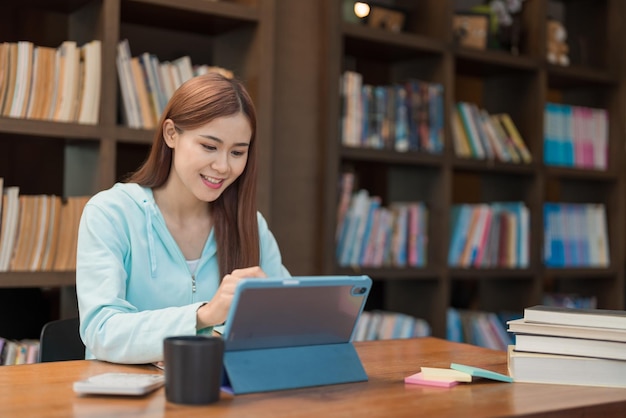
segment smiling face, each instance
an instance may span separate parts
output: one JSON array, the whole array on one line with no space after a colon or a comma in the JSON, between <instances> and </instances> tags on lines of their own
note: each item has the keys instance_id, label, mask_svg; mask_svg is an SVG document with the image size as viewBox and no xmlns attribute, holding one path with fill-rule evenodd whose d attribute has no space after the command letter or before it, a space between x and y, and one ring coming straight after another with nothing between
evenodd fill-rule
<instances>
[{"instance_id":1,"label":"smiling face","mask_svg":"<svg viewBox=\"0 0 626 418\"><path fill-rule=\"evenodd\" d=\"M177 190L185 189L199 200L206 202L214 202L243 172L247 163L252 131L248 118L241 112L231 116L217 118L196 129L181 130L169 119L164 122L164 138L167 145L173 152L173 158L168 183L175 185Z\"/></svg>"}]
</instances>

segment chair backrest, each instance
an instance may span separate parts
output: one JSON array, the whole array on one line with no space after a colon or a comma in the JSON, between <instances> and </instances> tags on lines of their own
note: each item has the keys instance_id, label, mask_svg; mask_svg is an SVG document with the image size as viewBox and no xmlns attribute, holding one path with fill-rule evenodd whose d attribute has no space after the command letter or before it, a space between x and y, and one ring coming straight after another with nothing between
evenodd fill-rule
<instances>
[{"instance_id":1,"label":"chair backrest","mask_svg":"<svg viewBox=\"0 0 626 418\"><path fill-rule=\"evenodd\" d=\"M42 329L40 337L40 341L39 362L45 362L75 360L80 360L85 358L85 347L79 335L79 318L64 319L52 321L45 324Z\"/></svg>"}]
</instances>

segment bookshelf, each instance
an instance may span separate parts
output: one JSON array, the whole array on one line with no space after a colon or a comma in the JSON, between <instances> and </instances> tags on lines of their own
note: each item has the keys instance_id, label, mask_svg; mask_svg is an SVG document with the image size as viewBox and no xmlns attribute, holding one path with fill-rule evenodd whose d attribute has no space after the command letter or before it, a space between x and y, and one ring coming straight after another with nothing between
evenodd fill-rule
<instances>
[{"instance_id":1,"label":"bookshelf","mask_svg":"<svg viewBox=\"0 0 626 418\"><path fill-rule=\"evenodd\" d=\"M193 63L216 65L232 70L236 76L245 82L257 106L259 139L264 143L260 152L259 208L268 218L271 204L269 200L273 121L272 108L274 46L274 0L242 0L220 1L192 0L29 0L4 6L0 22L0 42L29 41L36 45L57 48L63 41L72 40L81 45L92 40L100 40L102 45L100 110L98 123L94 125L5 117L0 117L0 174L6 186L19 185L21 194L51 194L63 196L88 195L109 187L139 165L147 155L154 132L150 130L128 128L123 122L116 64L117 44L123 39L128 39L134 56L146 52L157 55L160 60L173 60L184 55L190 56ZM7 296L20 288L30 288L63 295L47 319L54 319L76 303L71 298L74 272L0 272L0 291Z\"/></svg>"},{"instance_id":2,"label":"bookshelf","mask_svg":"<svg viewBox=\"0 0 626 418\"><path fill-rule=\"evenodd\" d=\"M377 2L383 6L394 5L405 13L405 28L399 33L368 26L367 22L347 22L342 17L343 2L328 0L324 3L322 54L327 57L323 73L324 96L320 113L324 128L326 166L323 217L323 269L325 273L349 273L357 271L370 275L375 281L371 302L377 307L397 311L428 319L436 336L446 335L446 311L449 306L490 311L522 311L524 307L540 303L545 292L562 292L596 297L600 308L624 310L625 270L624 244L626 239L624 195L624 129L621 116L625 109L625 83L619 50L624 38L620 22L624 15L623 4L614 0L525 0L520 17L522 38L517 56L508 51L463 47L455 43L451 28L454 13L466 10L483 2L470 0L403 2ZM444 88L445 148L442 155L347 147L341 144L342 97L338 85L344 71L355 71L363 76L363 84L384 85L403 82L411 78L442 84ZM335 257L335 240L338 197L337 186L345 169L356 172L358 187L382 197L383 205L399 200L423 200L430 207L428 261L426 268L340 268ZM522 201L530 212L529 267L516 269L448 267L451 206L464 203L488 203L498 201ZM545 268L543 260L543 206L545 202L600 203L605 205L609 228L610 266L606 268ZM606 109L610 115L608 139L608 168L600 171L544 165L544 105L549 102ZM534 158L531 164L515 164L456 157L453 147L450 119L454 105L458 100L474 103L492 113L509 113ZM566 67L548 63L546 57L546 23L548 16L560 18L570 37L570 65Z\"/></svg>"},{"instance_id":3,"label":"bookshelf","mask_svg":"<svg viewBox=\"0 0 626 418\"><path fill-rule=\"evenodd\" d=\"M144 160L154 132L123 126L115 60L118 41L128 39L134 56L147 51L166 61L188 54L196 64L213 64L228 68L245 80L258 107L260 150L259 207L268 220L279 243L285 263L292 274L353 274L356 269L339 267L334 259L338 180L344 166L360 172L359 184L382 196L385 205L397 199L425 201L430 209L428 261L426 268L358 268L376 280L370 300L373 306L408 313L428 320L436 336L444 336L447 306L493 311L519 309L540 302L544 292L571 292L597 296L600 308L624 308L626 226L623 143L626 131L619 117L626 109L621 59L624 7L619 0L525 0L521 20L525 35L519 55L493 50L475 50L454 45L451 27L454 12L478 4L481 0L395 0L408 13L404 32L396 33L342 21L342 2L335 0L316 2L277 0L27 0L6 6L0 18L0 41L28 40L37 45L56 47L69 38L81 44L97 38L102 42L102 90L99 122L96 126L4 117L0 119L0 176L26 194L82 195L107 188ZM338 129L341 112L339 80L345 70L359 71L367 83L382 85L411 78L442 84L444 88L445 121L449 121L453 104L464 99L492 111L510 113L533 156L532 164L520 165L455 157L449 123L444 124L444 153L434 154L342 147ZM530 212L530 263L527 269L450 268L447 263L452 205L463 203L486 203L498 200L524 201ZM608 268L544 268L542 260L543 202L605 203L608 217L611 263ZM543 165L543 105L548 102L606 108L611 115L609 130L609 165L605 172ZM13 290L22 291L70 289L74 274L69 272L0 273L0 295L9 296ZM544 20L556 11L562 17L569 32L580 37L571 47L569 68L546 63ZM607 45L603 48L584 47L585 43Z\"/></svg>"}]
</instances>

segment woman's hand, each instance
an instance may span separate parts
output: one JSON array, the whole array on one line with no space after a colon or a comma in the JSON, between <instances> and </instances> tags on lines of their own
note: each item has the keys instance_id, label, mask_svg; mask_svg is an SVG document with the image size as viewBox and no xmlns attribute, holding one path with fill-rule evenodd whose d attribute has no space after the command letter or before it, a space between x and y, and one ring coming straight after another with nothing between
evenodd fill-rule
<instances>
[{"instance_id":1,"label":"woman's hand","mask_svg":"<svg viewBox=\"0 0 626 418\"><path fill-rule=\"evenodd\" d=\"M209 302L202 306L197 311L197 328L200 329L221 324L226 320L233 298L236 287L239 281L244 278L249 278L256 277L263 278L267 277L260 267L256 266L247 268L234 270L232 273L225 275L213 298Z\"/></svg>"}]
</instances>

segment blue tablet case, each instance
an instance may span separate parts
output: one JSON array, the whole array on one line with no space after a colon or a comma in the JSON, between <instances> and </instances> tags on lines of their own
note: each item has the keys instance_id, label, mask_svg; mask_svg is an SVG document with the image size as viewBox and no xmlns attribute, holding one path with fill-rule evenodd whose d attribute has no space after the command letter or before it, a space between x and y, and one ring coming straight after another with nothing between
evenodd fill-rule
<instances>
[{"instance_id":1,"label":"blue tablet case","mask_svg":"<svg viewBox=\"0 0 626 418\"><path fill-rule=\"evenodd\" d=\"M280 279L243 279L238 285L224 330L225 349L223 389L235 394L261 392L362 381L367 381L367 376L352 342L356 324L370 292L372 281L368 276L308 276Z\"/></svg>"}]
</instances>

